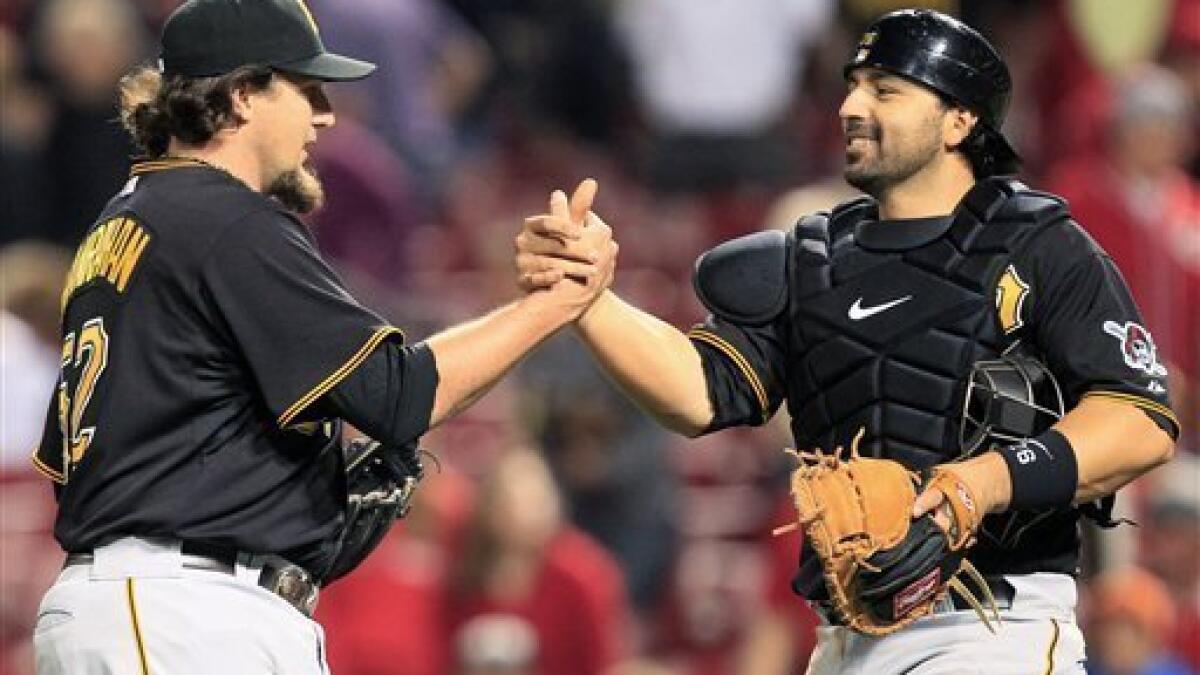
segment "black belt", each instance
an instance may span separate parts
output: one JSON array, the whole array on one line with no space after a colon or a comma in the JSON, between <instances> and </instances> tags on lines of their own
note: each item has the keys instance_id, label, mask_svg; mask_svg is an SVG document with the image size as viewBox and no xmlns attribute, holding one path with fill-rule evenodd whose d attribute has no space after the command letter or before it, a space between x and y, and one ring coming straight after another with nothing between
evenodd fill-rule
<instances>
[{"instance_id":1,"label":"black belt","mask_svg":"<svg viewBox=\"0 0 1200 675\"><path fill-rule=\"evenodd\" d=\"M282 598L307 617L311 618L317 601L319 586L307 570L278 556L254 556L262 560L262 567L257 581L258 585ZM236 550L195 542L183 542L181 552L184 557L182 564L184 568L235 574L239 554ZM92 552L68 553L63 568L77 565L91 565L96 558Z\"/></svg>"}]
</instances>

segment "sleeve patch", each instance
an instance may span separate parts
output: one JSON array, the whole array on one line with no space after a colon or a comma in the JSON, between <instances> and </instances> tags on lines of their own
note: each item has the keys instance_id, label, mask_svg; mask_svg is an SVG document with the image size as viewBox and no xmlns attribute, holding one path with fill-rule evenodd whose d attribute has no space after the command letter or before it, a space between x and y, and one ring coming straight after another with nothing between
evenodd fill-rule
<instances>
[{"instance_id":1,"label":"sleeve patch","mask_svg":"<svg viewBox=\"0 0 1200 675\"><path fill-rule=\"evenodd\" d=\"M995 303L1001 328L1005 334L1010 334L1024 326L1023 312L1026 300L1032 287L1023 280L1014 265L1010 264L1000 278L996 287Z\"/></svg>"},{"instance_id":2,"label":"sleeve patch","mask_svg":"<svg viewBox=\"0 0 1200 675\"><path fill-rule=\"evenodd\" d=\"M1104 321L1103 331L1118 340L1123 359L1126 365L1133 369L1157 378L1166 377L1168 371L1159 361L1155 344L1148 330L1138 323L1127 321L1122 324L1115 321Z\"/></svg>"}]
</instances>

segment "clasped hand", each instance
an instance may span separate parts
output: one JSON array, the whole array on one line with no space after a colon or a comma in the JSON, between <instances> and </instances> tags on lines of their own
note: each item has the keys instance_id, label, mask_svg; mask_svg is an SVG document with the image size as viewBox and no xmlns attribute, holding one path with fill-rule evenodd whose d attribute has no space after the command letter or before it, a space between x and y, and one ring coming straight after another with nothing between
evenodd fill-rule
<instances>
[{"instance_id":1,"label":"clasped hand","mask_svg":"<svg viewBox=\"0 0 1200 675\"><path fill-rule=\"evenodd\" d=\"M527 294L543 291L562 295L565 299L579 304L580 313L596 299L612 282L618 246L612 239L612 229L590 209L598 188L596 181L588 178L579 184L570 198L561 190L554 190L549 201L549 213L526 218L521 231L515 238L515 262L518 284Z\"/></svg>"}]
</instances>

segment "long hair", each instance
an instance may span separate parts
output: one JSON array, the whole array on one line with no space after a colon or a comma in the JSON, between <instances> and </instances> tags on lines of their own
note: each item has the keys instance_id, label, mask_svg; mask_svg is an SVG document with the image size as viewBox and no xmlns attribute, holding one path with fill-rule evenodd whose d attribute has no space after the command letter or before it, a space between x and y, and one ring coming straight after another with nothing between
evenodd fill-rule
<instances>
[{"instance_id":1,"label":"long hair","mask_svg":"<svg viewBox=\"0 0 1200 675\"><path fill-rule=\"evenodd\" d=\"M967 159L977 179L999 175L1012 175L1019 172L1021 164L1020 158L1009 150L1007 146L998 138L999 132L989 129L978 121L967 137L957 148Z\"/></svg>"},{"instance_id":2,"label":"long hair","mask_svg":"<svg viewBox=\"0 0 1200 675\"><path fill-rule=\"evenodd\" d=\"M120 121L144 154L153 159L166 154L172 137L188 145L202 145L212 139L218 131L240 123L233 108L234 92L244 89L254 92L265 90L271 83L273 72L266 66L245 66L220 76L193 78L175 75L165 76L154 66L141 65L125 75L119 84L120 104Z\"/></svg>"}]
</instances>

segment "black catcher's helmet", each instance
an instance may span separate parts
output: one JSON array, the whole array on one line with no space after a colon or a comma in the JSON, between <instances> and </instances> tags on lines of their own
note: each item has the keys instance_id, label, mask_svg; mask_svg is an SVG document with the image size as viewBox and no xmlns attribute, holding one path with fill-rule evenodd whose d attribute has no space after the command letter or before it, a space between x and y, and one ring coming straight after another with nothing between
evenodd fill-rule
<instances>
[{"instance_id":1,"label":"black catcher's helmet","mask_svg":"<svg viewBox=\"0 0 1200 675\"><path fill-rule=\"evenodd\" d=\"M878 19L866 30L844 69L846 76L859 67L873 67L895 73L927 86L979 116L985 149L993 161L984 174L1009 172L1004 167L1014 167L1019 156L1000 132L1012 96L1012 80L1006 64L992 45L975 30L955 18L931 10L909 9L888 13Z\"/></svg>"},{"instance_id":2,"label":"black catcher's helmet","mask_svg":"<svg viewBox=\"0 0 1200 675\"><path fill-rule=\"evenodd\" d=\"M1063 395L1057 380L1042 362L1029 356L1019 355L1012 350L999 358L977 362L972 370L965 395L960 430L960 448L963 457L985 452L995 446L1014 443L1037 435L1061 418L1065 411Z\"/></svg>"}]
</instances>

